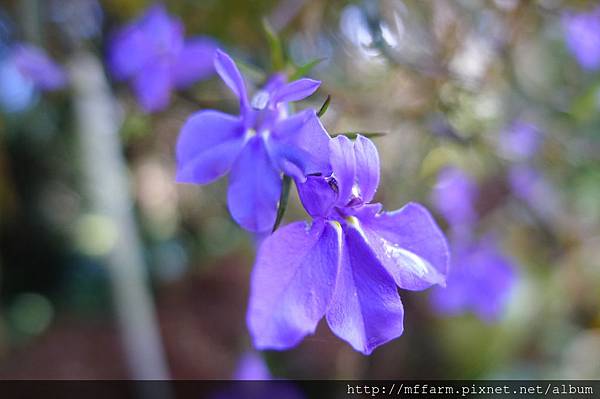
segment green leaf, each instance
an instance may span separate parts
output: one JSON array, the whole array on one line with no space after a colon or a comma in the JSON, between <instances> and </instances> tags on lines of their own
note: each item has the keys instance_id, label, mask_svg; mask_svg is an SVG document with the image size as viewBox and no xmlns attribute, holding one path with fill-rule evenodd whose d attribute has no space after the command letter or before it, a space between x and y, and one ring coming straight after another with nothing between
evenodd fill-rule
<instances>
[{"instance_id":1,"label":"green leaf","mask_svg":"<svg viewBox=\"0 0 600 399\"><path fill-rule=\"evenodd\" d=\"M287 207L288 201L291 185L291 178L285 174L283 177L281 196L280 197L277 213L276 220L272 230L272 232L275 232L279 226L283 218L285 211Z\"/></svg>"},{"instance_id":2,"label":"green leaf","mask_svg":"<svg viewBox=\"0 0 600 399\"><path fill-rule=\"evenodd\" d=\"M290 76L290 81L293 81L298 79L310 73L315 66L327 59L325 58L318 58L296 68L295 72Z\"/></svg>"},{"instance_id":3,"label":"green leaf","mask_svg":"<svg viewBox=\"0 0 600 399\"><path fill-rule=\"evenodd\" d=\"M270 50L271 61L272 67L274 71L278 71L282 70L285 66L284 54L283 50L283 46L281 41L277 34L266 18L263 18L263 27Z\"/></svg>"},{"instance_id":4,"label":"green leaf","mask_svg":"<svg viewBox=\"0 0 600 399\"><path fill-rule=\"evenodd\" d=\"M326 112L330 104L331 99L331 95L327 95L327 97L325 101L317 113L317 115L319 118L323 116Z\"/></svg>"},{"instance_id":5,"label":"green leaf","mask_svg":"<svg viewBox=\"0 0 600 399\"><path fill-rule=\"evenodd\" d=\"M583 94L575 98L569 110L571 115L579 122L585 122L597 115L597 108L598 94L600 91L600 82L596 82L588 87Z\"/></svg>"},{"instance_id":6,"label":"green leaf","mask_svg":"<svg viewBox=\"0 0 600 399\"><path fill-rule=\"evenodd\" d=\"M347 137L351 139L354 139L359 135L363 136L367 138L373 138L382 137L387 135L387 133L383 132L364 132L361 131L357 132L347 132L337 133L332 136L334 137L342 135Z\"/></svg>"}]
</instances>

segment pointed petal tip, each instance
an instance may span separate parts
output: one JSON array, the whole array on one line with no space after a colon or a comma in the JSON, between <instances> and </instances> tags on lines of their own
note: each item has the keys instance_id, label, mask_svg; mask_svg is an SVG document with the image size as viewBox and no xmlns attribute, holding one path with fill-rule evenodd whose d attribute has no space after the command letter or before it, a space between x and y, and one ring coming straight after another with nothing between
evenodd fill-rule
<instances>
[{"instance_id":1,"label":"pointed petal tip","mask_svg":"<svg viewBox=\"0 0 600 399\"><path fill-rule=\"evenodd\" d=\"M195 180L189 170L187 170L182 167L178 166L174 178L175 183L179 184L194 185L202 185L207 183L201 182L195 181Z\"/></svg>"},{"instance_id":2,"label":"pointed petal tip","mask_svg":"<svg viewBox=\"0 0 600 399\"><path fill-rule=\"evenodd\" d=\"M346 339L342 338L344 341L348 342L353 349L358 352L365 356L370 356L375 350L381 346L386 344L402 336L404 331L403 321L402 324L396 332L395 336L390 337L386 337L382 339L369 341L365 342L363 346L356 346L352 343L347 341Z\"/></svg>"},{"instance_id":3,"label":"pointed petal tip","mask_svg":"<svg viewBox=\"0 0 600 399\"><path fill-rule=\"evenodd\" d=\"M272 350L277 351L281 351L288 350L298 345L303 340L308 336L315 334L316 327L313 329L307 329L299 333L298 336L293 339L285 339L285 341L275 338L270 339L266 337L260 337L257 335L252 335L252 340L254 348L260 351Z\"/></svg>"},{"instance_id":4,"label":"pointed petal tip","mask_svg":"<svg viewBox=\"0 0 600 399\"><path fill-rule=\"evenodd\" d=\"M221 48L217 48L215 51L215 59L220 59L225 58L223 57L229 58L229 57Z\"/></svg>"},{"instance_id":5,"label":"pointed petal tip","mask_svg":"<svg viewBox=\"0 0 600 399\"><path fill-rule=\"evenodd\" d=\"M214 53L213 62L215 69L219 68L223 62L227 62L228 60L232 61L228 54L219 48L217 48Z\"/></svg>"},{"instance_id":6,"label":"pointed petal tip","mask_svg":"<svg viewBox=\"0 0 600 399\"><path fill-rule=\"evenodd\" d=\"M319 88L322 83L321 81L309 78L301 78L303 79L298 79L304 81L305 81L308 86L314 87L315 90Z\"/></svg>"}]
</instances>

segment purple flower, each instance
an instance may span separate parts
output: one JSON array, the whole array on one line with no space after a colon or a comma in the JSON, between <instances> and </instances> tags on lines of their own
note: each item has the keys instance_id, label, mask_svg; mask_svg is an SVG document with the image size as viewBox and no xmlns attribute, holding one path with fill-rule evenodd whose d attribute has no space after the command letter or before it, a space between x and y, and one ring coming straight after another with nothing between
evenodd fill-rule
<instances>
[{"instance_id":1,"label":"purple flower","mask_svg":"<svg viewBox=\"0 0 600 399\"><path fill-rule=\"evenodd\" d=\"M16 44L11 51L10 58L22 76L33 83L36 88L43 91L52 91L60 89L66 85L67 79L66 75L63 69L50 58L42 49L29 44Z\"/></svg>"},{"instance_id":2,"label":"purple flower","mask_svg":"<svg viewBox=\"0 0 600 399\"><path fill-rule=\"evenodd\" d=\"M234 379L239 380L270 380L272 377L267 366L266 365L260 355L255 352L247 352L240 359L236 370L234 374Z\"/></svg>"},{"instance_id":3,"label":"purple flower","mask_svg":"<svg viewBox=\"0 0 600 399\"><path fill-rule=\"evenodd\" d=\"M313 219L312 224L297 222L281 228L263 242L259 250L251 281L251 290L247 318L254 345L262 349L287 349L297 344L308 334L313 333L320 319L325 316L333 333L349 343L356 350L368 355L377 347L401 335L403 331L403 307L397 289L422 290L434 284L444 284L448 265L448 252L445 238L426 209L411 202L395 212L381 212L381 204L371 204L379 182L379 160L376 148L369 139L359 136L354 143L342 135L330 140L330 158L333 173L329 176L309 176L304 183L297 181L298 190L304 206Z\"/></svg>"},{"instance_id":4,"label":"purple flower","mask_svg":"<svg viewBox=\"0 0 600 399\"><path fill-rule=\"evenodd\" d=\"M467 227L472 225L477 219L477 214L475 208L475 202L477 194L477 188L472 178L460 169L453 167L449 167L442 170L438 176L438 180L432 195L432 203L446 219L455 230L461 227Z\"/></svg>"},{"instance_id":5,"label":"purple flower","mask_svg":"<svg viewBox=\"0 0 600 399\"><path fill-rule=\"evenodd\" d=\"M282 380L273 379L263 359L256 353L245 353L239 361L234 377L237 382L232 381L227 383L226 388L209 397L216 399L258 399L269 398L292 399L303 399L304 397L299 389L294 383ZM255 381L251 383L245 381Z\"/></svg>"},{"instance_id":6,"label":"purple flower","mask_svg":"<svg viewBox=\"0 0 600 399\"><path fill-rule=\"evenodd\" d=\"M245 83L233 60L223 52L217 51L215 59L215 67L219 75L240 100L240 116L235 116L212 110L200 111L190 117L182 128L177 145L177 181L183 183L208 184L230 172L228 194L228 207L232 216L238 224L250 231L263 232L272 228L276 218L276 210L281 192L281 173L287 174L302 182L308 174L329 173L328 148L329 137L313 108L288 116L287 102L300 100L312 94L321 83L308 78L286 83L282 75L276 75L259 91L250 100L247 94Z\"/></svg>"},{"instance_id":7,"label":"purple flower","mask_svg":"<svg viewBox=\"0 0 600 399\"><path fill-rule=\"evenodd\" d=\"M539 186L542 178L538 170L528 166L518 165L511 168L508 173L508 183L514 195L518 198L531 204L535 204L536 201L540 199L539 194Z\"/></svg>"},{"instance_id":8,"label":"purple flower","mask_svg":"<svg viewBox=\"0 0 600 399\"><path fill-rule=\"evenodd\" d=\"M446 287L433 289L431 297L433 306L441 313L453 315L468 311L474 312L481 319L488 322L494 321L501 315L510 296L511 289L514 285L516 278L513 264L497 248L492 238L486 237L477 242L455 242L452 249L452 264L448 277Z\"/></svg>"},{"instance_id":9,"label":"purple flower","mask_svg":"<svg viewBox=\"0 0 600 399\"><path fill-rule=\"evenodd\" d=\"M11 113L16 112L20 112L26 109L33 103L36 98L36 91L33 83L22 75L11 60L3 59L0 62L0 108L4 111Z\"/></svg>"},{"instance_id":10,"label":"purple flower","mask_svg":"<svg viewBox=\"0 0 600 399\"><path fill-rule=\"evenodd\" d=\"M500 134L499 142L498 144L500 153L509 159L520 160L525 160L535 155L540 148L542 137L540 130L535 125L527 123L523 121L516 121Z\"/></svg>"},{"instance_id":11,"label":"purple flower","mask_svg":"<svg viewBox=\"0 0 600 399\"><path fill-rule=\"evenodd\" d=\"M199 80L207 77L214 72L213 61L216 45L212 39L199 36L186 40L184 38L184 28L180 20L169 15L163 6L159 4L148 9L145 14L116 33L109 46L108 65L115 78L119 80L131 79L134 90L138 99L145 111L150 112L162 110L168 105L171 91L175 88L185 88Z\"/></svg>"},{"instance_id":12,"label":"purple flower","mask_svg":"<svg viewBox=\"0 0 600 399\"><path fill-rule=\"evenodd\" d=\"M566 43L568 48L582 68L589 70L596 70L600 69L600 6L590 11L579 13L567 13L562 17L562 22Z\"/></svg>"},{"instance_id":13,"label":"purple flower","mask_svg":"<svg viewBox=\"0 0 600 399\"><path fill-rule=\"evenodd\" d=\"M549 180L545 178L539 170L533 167L525 165L516 165L511 167L508 173L508 182L514 196L523 201L540 215L547 217L560 211L559 197L555 191Z\"/></svg>"}]
</instances>

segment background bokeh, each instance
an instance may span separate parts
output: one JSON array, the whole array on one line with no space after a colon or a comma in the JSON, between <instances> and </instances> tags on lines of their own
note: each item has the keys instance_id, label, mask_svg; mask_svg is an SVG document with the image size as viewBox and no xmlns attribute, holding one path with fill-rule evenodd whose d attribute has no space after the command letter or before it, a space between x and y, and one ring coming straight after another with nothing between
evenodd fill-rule
<instances>
[{"instance_id":1,"label":"background bokeh","mask_svg":"<svg viewBox=\"0 0 600 399\"><path fill-rule=\"evenodd\" d=\"M517 278L501 316L495 321L483 321L471 314L451 316L436 313L426 292L400 292L405 306L405 334L366 358L332 335L324 323L294 350L264 354L273 375L288 378L600 378L600 72L582 68L565 45L564 13L591 11L595 2L550 0L529 1L421 0L344 1L294 0L264 1L231 0L165 1L169 11L183 19L187 34L210 35L244 65L243 72L256 85L270 69L269 47L261 23L265 16L279 34L290 62L299 65L324 57L310 74L324 83L306 103L318 108L329 94L333 101L322 122L331 133L354 131L388 133L375 139L382 161L382 182L376 198L392 211L411 200L427 204L443 227L447 224L430 201L439 171L450 164L462 169L478 182L478 233L492 234L515 267ZM15 41L28 41L42 47L67 70L73 82L62 92L38 93L10 78L1 78L0 149L0 378L131 378L140 365L128 360L128 343L165 355L164 371L173 378L198 379L229 378L251 345L244 319L256 240L231 222L225 203L226 179L206 187L178 185L174 182L174 146L181 126L189 114L204 106L235 112L237 105L217 77L209 79L174 97L166 111L144 114L128 87L101 70L108 82L99 104L109 104L112 110L80 106L87 98L74 85L83 67L100 68L111 32L151 4L141 0L3 0L0 4L0 54ZM523 159L506 145L506 132L520 122L535 126L540 133L540 147ZM131 327L149 311L146 321L156 321L161 340L138 342L122 339L124 326ZM123 306L115 278L120 275L141 293L141 308ZM511 187L510 172L523 164L537 172L526 194ZM306 217L293 191L284 222ZM115 142L89 139L105 123L117 130ZM98 210L112 197L120 198L112 218ZM130 263L142 266L137 275L126 275Z\"/></svg>"}]
</instances>

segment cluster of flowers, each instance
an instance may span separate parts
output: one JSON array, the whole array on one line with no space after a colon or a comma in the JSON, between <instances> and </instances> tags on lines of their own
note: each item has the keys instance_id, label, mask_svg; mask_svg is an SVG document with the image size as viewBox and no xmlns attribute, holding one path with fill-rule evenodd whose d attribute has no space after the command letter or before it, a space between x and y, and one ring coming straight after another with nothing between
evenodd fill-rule
<instances>
[{"instance_id":1,"label":"cluster of flowers","mask_svg":"<svg viewBox=\"0 0 600 399\"><path fill-rule=\"evenodd\" d=\"M433 289L431 297L432 304L439 313L453 315L465 312L472 312L485 322L493 322L501 316L507 304L516 282L515 267L509 258L503 254L493 233L488 233L480 237L477 233L479 219L475 204L478 197L478 188L472 177L456 166L443 169L438 178L438 182L432 196L432 202L448 222L452 256L452 261L446 287Z\"/></svg>"},{"instance_id":2,"label":"cluster of flowers","mask_svg":"<svg viewBox=\"0 0 600 399\"><path fill-rule=\"evenodd\" d=\"M191 116L182 127L177 144L177 182L207 185L229 173L228 207L233 219L247 231L264 234L273 230L281 197L283 176L293 179L312 223L298 222L282 227L262 242L253 271L247 321L255 346L261 349L284 349L294 346L305 336L313 332L324 315L333 332L366 355L376 347L403 334L403 309L397 289L421 290L435 284L445 284L449 257L445 238L425 208L411 203L396 212L384 213L380 204L372 203L379 181L379 157L373 142L359 135L354 142L343 135L331 139L313 108L293 113L289 104L311 96L320 87L320 82L306 78L288 82L284 74L275 74L251 97L237 65L208 38L184 40L181 22L167 14L162 6L156 6L115 35L108 63L117 78L130 79L143 107L150 111L165 107L171 88L180 88L215 71L239 100L239 115L231 115L215 110L202 110Z\"/></svg>"},{"instance_id":3,"label":"cluster of flowers","mask_svg":"<svg viewBox=\"0 0 600 399\"><path fill-rule=\"evenodd\" d=\"M252 275L247 321L255 346L260 349L287 349L297 344L314 330L324 316L332 331L358 351L368 355L378 346L401 335L403 331L403 307L397 289L422 290L434 285L444 286L448 280L449 289L435 291L433 297L438 308L453 311L470 309L486 320L496 317L514 277L510 263L496 248L492 238L473 239L473 226L477 218L474 208L475 189L467 176L456 170L444 170L434 201L450 224L455 257L451 274L446 239L426 209L412 202L393 212L384 212L382 205L373 201L380 179L379 155L373 143L359 134L354 141L342 135L330 137L313 108L293 112L290 103L305 99L319 88L320 82L306 78L288 82L284 74L274 74L259 91L250 96L242 76L233 60L210 38L198 36L185 40L183 22L167 13L162 5L156 5L114 35L109 46L107 64L116 80L129 80L143 109L147 112L160 111L169 104L171 90L182 89L216 72L239 99L240 115L230 115L214 110L202 110L191 116L182 127L177 146L177 182L207 185L229 173L228 207L233 219L246 230L267 235L275 225L285 175L293 180L311 222L294 222L274 231L261 243ZM28 45L18 45L12 49L10 58L21 75L42 90L53 90L66 86L66 74L39 49ZM570 14L563 19L568 47L585 69L597 69L600 51L597 36L598 11L585 14Z\"/></svg>"},{"instance_id":4,"label":"cluster of flowers","mask_svg":"<svg viewBox=\"0 0 600 399\"><path fill-rule=\"evenodd\" d=\"M185 183L209 183L229 173L228 205L232 217L246 230L262 233L274 228L283 175L293 178L304 208L312 218L312 223L296 222L282 227L266 238L260 246L252 275L247 321L255 346L261 349L286 349L299 343L306 335L314 332L319 321L325 316L332 331L362 353L369 354L378 346L401 335L403 330L403 309L397 289L420 290L445 282L449 257L445 238L426 209L413 202L394 212L383 212L381 204L371 203L379 184L379 157L373 142L359 135L354 142L342 135L330 138L313 108L290 114L288 103L306 98L319 87L320 82L305 78L286 83L284 75L276 75L250 98L244 81L236 65L228 55L217 49L214 61L217 73L239 99L240 115L234 116L211 110L203 110L191 116L183 127L177 145L177 181Z\"/></svg>"}]
</instances>

